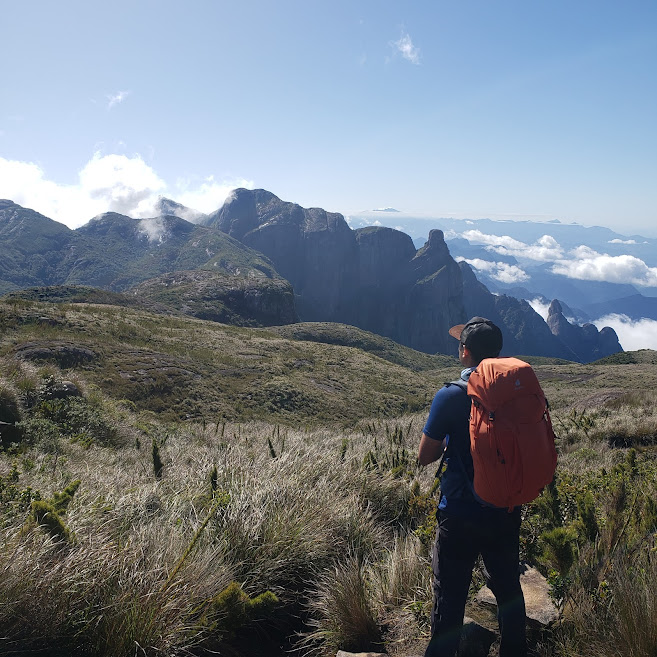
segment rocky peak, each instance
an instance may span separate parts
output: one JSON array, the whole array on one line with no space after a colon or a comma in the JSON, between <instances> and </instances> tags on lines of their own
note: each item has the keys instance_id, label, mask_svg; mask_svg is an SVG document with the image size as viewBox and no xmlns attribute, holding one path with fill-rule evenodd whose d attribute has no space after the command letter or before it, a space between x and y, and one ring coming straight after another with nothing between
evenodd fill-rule
<instances>
[{"instance_id":1,"label":"rocky peak","mask_svg":"<svg viewBox=\"0 0 657 657\"><path fill-rule=\"evenodd\" d=\"M590 323L586 323L581 326L575 324L571 324L563 314L562 305L556 298L549 306L547 323L553 335L557 337L577 355L579 360L583 362L590 362L609 355L623 351L615 331L609 327L605 327L599 331L596 326Z\"/></svg>"},{"instance_id":2,"label":"rocky peak","mask_svg":"<svg viewBox=\"0 0 657 657\"><path fill-rule=\"evenodd\" d=\"M449 254L442 231L432 231L427 243L417 254L409 236L393 229L373 227L352 231L341 214L328 212L320 208L303 208L297 204L283 201L267 190L236 189L220 210L210 216L210 223L249 246L262 252L273 262L279 272L292 283L297 301L297 310L302 321L333 321L356 325L424 351L437 352L447 349L448 327L464 319L460 270Z\"/></svg>"},{"instance_id":3,"label":"rocky peak","mask_svg":"<svg viewBox=\"0 0 657 657\"><path fill-rule=\"evenodd\" d=\"M467 317L479 315L490 319L500 326L504 341L503 355L536 355L574 360L578 359L577 355L552 333L540 315L526 302L511 296L492 294L484 284L478 281L470 265L463 260L459 264L462 273L463 285L463 294Z\"/></svg>"},{"instance_id":4,"label":"rocky peak","mask_svg":"<svg viewBox=\"0 0 657 657\"><path fill-rule=\"evenodd\" d=\"M183 205L170 199L160 196L154 208L159 215L171 215L179 218L194 224L206 224L208 215Z\"/></svg>"},{"instance_id":5,"label":"rocky peak","mask_svg":"<svg viewBox=\"0 0 657 657\"><path fill-rule=\"evenodd\" d=\"M562 306L560 302L556 299L551 301L548 310L548 316L562 314L563 312Z\"/></svg>"},{"instance_id":6,"label":"rocky peak","mask_svg":"<svg viewBox=\"0 0 657 657\"><path fill-rule=\"evenodd\" d=\"M220 209L208 217L208 225L213 225L232 236L242 241L248 242L250 233L274 226L286 226L288 231L296 232L300 237L305 234L325 231L346 234L351 232L343 216L338 213L332 213L320 208L303 208L297 204L283 201L269 191L260 189L250 190L240 188L235 190ZM255 236L253 241L260 241Z\"/></svg>"},{"instance_id":7,"label":"rocky peak","mask_svg":"<svg viewBox=\"0 0 657 657\"><path fill-rule=\"evenodd\" d=\"M453 259L445 242L443 231L435 229L430 231L429 238L423 247L418 250L413 260L413 267L419 277L429 276L440 270L443 266L458 267Z\"/></svg>"}]
</instances>

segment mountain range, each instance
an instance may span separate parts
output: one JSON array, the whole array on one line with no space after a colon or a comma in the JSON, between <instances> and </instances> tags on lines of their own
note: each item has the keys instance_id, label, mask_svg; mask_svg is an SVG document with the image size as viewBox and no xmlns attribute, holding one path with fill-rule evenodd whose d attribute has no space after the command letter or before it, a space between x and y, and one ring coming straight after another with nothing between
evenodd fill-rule
<instances>
[{"instance_id":1,"label":"mountain range","mask_svg":"<svg viewBox=\"0 0 657 657\"><path fill-rule=\"evenodd\" d=\"M424 352L454 354L456 348L446 329L478 313L499 322L505 336L505 353L545 356L587 362L622 350L614 330L569 325L558 303L551 309L554 321L546 323L525 300L489 291L466 262L456 263L441 230L432 230L419 250L409 235L391 228L371 226L353 230L342 215L286 202L265 190L237 189L218 211L204 216L167 199L160 200L161 215L141 220L114 213L101 214L76 231L10 201L0 201L0 293L40 286L84 285L123 293L135 299L204 319L244 325L276 325L302 322L336 322L356 326ZM563 321L573 328L566 336Z\"/></svg>"},{"instance_id":2,"label":"mountain range","mask_svg":"<svg viewBox=\"0 0 657 657\"><path fill-rule=\"evenodd\" d=\"M540 299L546 307L555 297L573 310L571 317L584 321L601 317L608 313L600 311L606 303L613 313L622 313L632 320L657 319L654 300L657 296L654 271L657 266L657 239L637 235L625 236L601 226L585 226L575 223L563 223L557 220L547 221L434 218L419 218L399 213L392 215L378 210L349 216L351 227L372 224L395 227L412 235L417 249L425 243L429 230L437 228L443 230L451 254L457 260L465 260L473 266L478 279L486 284L490 291L529 300ZM588 261L582 271L566 271L578 268L573 263L583 259ZM631 279L630 273L635 273L636 283L618 283L619 278ZM563 267L563 261L571 262L571 267ZM623 274L615 276L617 269Z\"/></svg>"}]
</instances>

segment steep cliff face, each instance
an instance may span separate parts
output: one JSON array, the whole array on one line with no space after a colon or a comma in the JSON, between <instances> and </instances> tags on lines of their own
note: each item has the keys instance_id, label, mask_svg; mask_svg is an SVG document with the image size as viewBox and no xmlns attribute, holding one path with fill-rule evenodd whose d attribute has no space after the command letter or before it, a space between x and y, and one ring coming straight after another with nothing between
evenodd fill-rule
<instances>
[{"instance_id":1,"label":"steep cliff face","mask_svg":"<svg viewBox=\"0 0 657 657\"><path fill-rule=\"evenodd\" d=\"M582 326L571 324L564 316L561 304L558 300L553 300L549 306L547 323L552 333L577 353L581 362L589 362L623 351L615 331L608 326L599 331L595 325L587 323Z\"/></svg>"},{"instance_id":2,"label":"steep cliff face","mask_svg":"<svg viewBox=\"0 0 657 657\"><path fill-rule=\"evenodd\" d=\"M416 252L410 237L394 229L371 227L352 232L342 215L316 208L306 209L295 204L282 201L268 191L238 189L219 211L210 216L209 223L266 255L274 264L278 272L291 282L295 290L297 310L302 321L332 321L352 324L388 337L419 350L431 352L450 350L448 328L466 318L461 293L461 277L459 267L450 256L441 231L433 231L425 247Z\"/></svg>"},{"instance_id":3,"label":"steep cliff face","mask_svg":"<svg viewBox=\"0 0 657 657\"><path fill-rule=\"evenodd\" d=\"M305 209L296 204L282 201L266 190L237 189L217 213L210 215L207 225L216 227L250 247L268 256L275 264L279 273L294 285L299 315L313 321L328 320L337 314L344 314L344 299L342 294L356 275L356 242L352 232L342 215L317 208Z\"/></svg>"},{"instance_id":4,"label":"steep cliff face","mask_svg":"<svg viewBox=\"0 0 657 657\"><path fill-rule=\"evenodd\" d=\"M493 295L476 277L470 266L465 261L458 264L462 270L464 299L468 317L476 315L487 317L500 326L504 339L503 355L535 355L576 360L581 360L574 351L555 336L544 321L526 301L503 295Z\"/></svg>"},{"instance_id":5,"label":"steep cliff face","mask_svg":"<svg viewBox=\"0 0 657 657\"><path fill-rule=\"evenodd\" d=\"M455 341L447 334L450 327L467 319L464 303L462 278L460 268L450 255L444 240L443 231L434 230L429 233L429 238L424 247L418 251L410 263L413 283L405 296L400 315L403 332L409 336L409 344L422 351L448 353L456 353Z\"/></svg>"}]
</instances>

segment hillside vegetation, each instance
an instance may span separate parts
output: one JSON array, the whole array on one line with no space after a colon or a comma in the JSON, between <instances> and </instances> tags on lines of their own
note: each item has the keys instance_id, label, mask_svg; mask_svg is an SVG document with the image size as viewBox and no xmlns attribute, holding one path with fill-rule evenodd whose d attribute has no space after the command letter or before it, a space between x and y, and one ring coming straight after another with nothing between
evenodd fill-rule
<instances>
[{"instance_id":1,"label":"hillside vegetation","mask_svg":"<svg viewBox=\"0 0 657 657\"><path fill-rule=\"evenodd\" d=\"M434 388L452 375L456 359L429 356L369 335L377 356L355 348L312 341L287 339L276 333L153 313L137 308L101 305L36 303L15 298L0 306L0 324L5 327L0 340L0 354L11 354L27 361L79 368L89 381L114 398L132 401L137 409L157 412L161 420L195 419L218 420L243 420L260 418L291 424L354 423L363 417L383 416L390 417L425 408ZM444 373L439 369L417 372L395 362L440 366L453 365Z\"/></svg>"},{"instance_id":2,"label":"hillside vegetation","mask_svg":"<svg viewBox=\"0 0 657 657\"><path fill-rule=\"evenodd\" d=\"M427 639L431 599L429 557L437 498L433 467L421 468L415 458L419 436L435 388L459 374L457 359L427 356L342 325L300 325L267 330L232 327L130 307L81 303L46 303L13 298L0 303L0 600L0 654L99 655L276 655L295 647L303 654L334 655L337 650L385 650L395 656L419 654ZM647 657L657 652L657 543L657 412L654 401L657 372L654 352L634 352L638 362L577 364L550 360L534 364L551 403L560 459L556 480L524 513L521 556L547 575L562 618L552 629L531 632L534 655Z\"/></svg>"}]
</instances>

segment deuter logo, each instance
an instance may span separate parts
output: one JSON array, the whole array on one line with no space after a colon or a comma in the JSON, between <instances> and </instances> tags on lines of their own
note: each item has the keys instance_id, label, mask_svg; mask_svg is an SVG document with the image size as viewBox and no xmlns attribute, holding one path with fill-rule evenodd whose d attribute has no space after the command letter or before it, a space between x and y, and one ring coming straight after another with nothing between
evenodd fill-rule
<instances>
[{"instance_id":1,"label":"deuter logo","mask_svg":"<svg viewBox=\"0 0 657 657\"><path fill-rule=\"evenodd\" d=\"M522 386L520 379L516 379L515 383L515 387L518 388Z\"/></svg>"}]
</instances>

